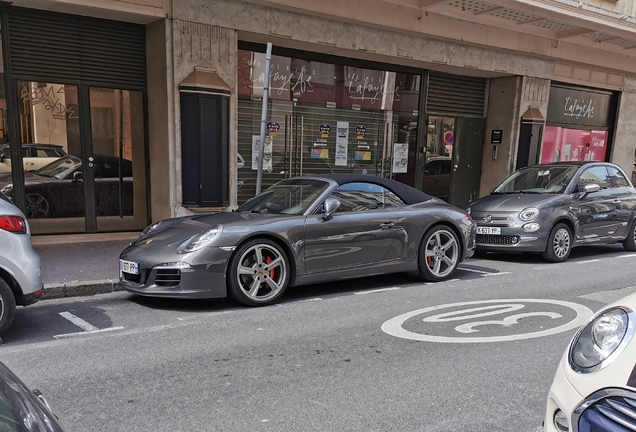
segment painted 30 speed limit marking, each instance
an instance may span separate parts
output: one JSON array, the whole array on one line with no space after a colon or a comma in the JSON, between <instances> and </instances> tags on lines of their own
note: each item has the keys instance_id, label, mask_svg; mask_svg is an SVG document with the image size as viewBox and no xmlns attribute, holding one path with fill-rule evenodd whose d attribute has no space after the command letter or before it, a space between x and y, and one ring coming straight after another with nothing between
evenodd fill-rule
<instances>
[{"instance_id":1,"label":"painted 30 speed limit marking","mask_svg":"<svg viewBox=\"0 0 636 432\"><path fill-rule=\"evenodd\" d=\"M580 304L565 301L538 299L496 299L453 303L423 308L400 315L385 322L382 326L382 330L389 335L401 338L420 341L444 343L477 343L515 341L553 335L580 327L585 321L593 315L592 310ZM505 327L515 329L524 319L533 318L541 318L545 326L549 326L550 322L564 316L556 311L563 308L570 309L575 313L575 317L566 323L551 328L543 329L538 331L497 336L465 336L469 334L476 334L485 329L500 328ZM422 320L427 327L427 334L413 332L405 329L403 324L408 320L422 315ZM454 331L457 335L448 336L434 335L435 325L447 323L456 324ZM541 304L543 310L538 311L522 312L526 305ZM452 311L443 311L452 307Z\"/></svg>"}]
</instances>

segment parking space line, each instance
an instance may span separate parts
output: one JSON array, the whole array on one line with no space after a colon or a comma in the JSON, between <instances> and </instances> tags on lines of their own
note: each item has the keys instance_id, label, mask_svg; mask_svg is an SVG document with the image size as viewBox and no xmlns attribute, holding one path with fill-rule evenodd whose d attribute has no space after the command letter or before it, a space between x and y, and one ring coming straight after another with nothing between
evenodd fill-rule
<instances>
[{"instance_id":1,"label":"parking space line","mask_svg":"<svg viewBox=\"0 0 636 432\"><path fill-rule=\"evenodd\" d=\"M558 265L546 265L544 266L538 267L534 267L533 270L539 270L554 269L558 269L561 267Z\"/></svg>"},{"instance_id":2,"label":"parking space line","mask_svg":"<svg viewBox=\"0 0 636 432\"><path fill-rule=\"evenodd\" d=\"M625 258L636 257L636 254L625 254L627 255L623 255L616 257L619 258Z\"/></svg>"},{"instance_id":3,"label":"parking space line","mask_svg":"<svg viewBox=\"0 0 636 432\"><path fill-rule=\"evenodd\" d=\"M100 330L94 326L80 318L74 315L69 312L61 312L58 314L65 318L75 325L79 327L86 332L91 331Z\"/></svg>"},{"instance_id":4,"label":"parking space line","mask_svg":"<svg viewBox=\"0 0 636 432\"><path fill-rule=\"evenodd\" d=\"M485 277L490 276L503 275L510 274L510 272L498 272L496 273L488 273L483 275L481 275Z\"/></svg>"},{"instance_id":5,"label":"parking space line","mask_svg":"<svg viewBox=\"0 0 636 432\"><path fill-rule=\"evenodd\" d=\"M590 259L592 260L576 261L575 262L575 263L580 264L582 264L594 262L598 262L601 260L599 259Z\"/></svg>"},{"instance_id":6,"label":"parking space line","mask_svg":"<svg viewBox=\"0 0 636 432\"><path fill-rule=\"evenodd\" d=\"M370 290L353 292L354 295L359 295L375 293L381 292L388 291L398 290L402 288L399 287L388 287L390 288L385 288Z\"/></svg>"},{"instance_id":7,"label":"parking space line","mask_svg":"<svg viewBox=\"0 0 636 432\"><path fill-rule=\"evenodd\" d=\"M79 336L96 334L106 332L114 331L118 330L122 330L125 328L121 326L117 326L119 327L111 327L103 329L99 329L87 331L83 331L79 332L63 334L54 336L55 339L61 339Z\"/></svg>"}]
</instances>

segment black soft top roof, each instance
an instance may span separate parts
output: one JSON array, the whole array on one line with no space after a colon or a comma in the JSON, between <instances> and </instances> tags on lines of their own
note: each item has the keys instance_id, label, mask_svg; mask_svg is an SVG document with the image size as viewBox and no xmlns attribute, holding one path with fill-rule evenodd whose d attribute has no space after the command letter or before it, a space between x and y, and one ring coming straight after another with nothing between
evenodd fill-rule
<instances>
[{"instance_id":1,"label":"black soft top roof","mask_svg":"<svg viewBox=\"0 0 636 432\"><path fill-rule=\"evenodd\" d=\"M382 186L396 194L399 197L408 205L424 202L430 200L431 196L419 190L407 185L394 180L384 178L371 175L329 173L328 174L312 175L307 177L312 177L329 179L334 181L340 185L351 183L363 182L370 183Z\"/></svg>"}]
</instances>

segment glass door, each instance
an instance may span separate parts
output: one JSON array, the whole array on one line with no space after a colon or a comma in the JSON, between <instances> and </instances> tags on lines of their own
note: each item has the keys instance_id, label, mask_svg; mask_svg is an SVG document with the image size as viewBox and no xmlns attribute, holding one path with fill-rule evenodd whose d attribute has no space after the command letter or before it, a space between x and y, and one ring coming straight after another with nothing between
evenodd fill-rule
<instances>
[{"instance_id":1,"label":"glass door","mask_svg":"<svg viewBox=\"0 0 636 432\"><path fill-rule=\"evenodd\" d=\"M432 116L428 117L426 148L426 160L422 179L422 183L419 188L424 192L447 201L449 200L449 196L451 180L451 170L453 151L456 143L455 134L455 118L449 118L443 117Z\"/></svg>"},{"instance_id":2,"label":"glass door","mask_svg":"<svg viewBox=\"0 0 636 432\"><path fill-rule=\"evenodd\" d=\"M20 81L17 85L20 105L20 133L25 181L25 211L34 233L81 232L85 230L86 205L83 179L78 92L78 86L64 84Z\"/></svg>"},{"instance_id":3,"label":"glass door","mask_svg":"<svg viewBox=\"0 0 636 432\"><path fill-rule=\"evenodd\" d=\"M95 214L97 221L97 231L119 231L144 228L147 224L146 197L146 172L144 138L143 97L142 92L113 89L90 88L89 95L91 135L91 147L88 165L92 172L95 201Z\"/></svg>"},{"instance_id":4,"label":"glass door","mask_svg":"<svg viewBox=\"0 0 636 432\"><path fill-rule=\"evenodd\" d=\"M143 98L142 92L93 88L65 84L19 81L17 85L20 102L20 135L25 181L25 211L34 233L67 233L143 229L147 224L146 197L146 176ZM0 185L5 192L9 191L10 178L2 178Z\"/></svg>"}]
</instances>

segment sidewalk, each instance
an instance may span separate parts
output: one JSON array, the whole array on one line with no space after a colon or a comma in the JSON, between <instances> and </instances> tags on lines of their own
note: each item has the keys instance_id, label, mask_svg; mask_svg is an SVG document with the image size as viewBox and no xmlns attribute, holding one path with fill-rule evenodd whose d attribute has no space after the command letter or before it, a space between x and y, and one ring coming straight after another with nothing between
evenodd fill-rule
<instances>
[{"instance_id":1,"label":"sidewalk","mask_svg":"<svg viewBox=\"0 0 636 432\"><path fill-rule=\"evenodd\" d=\"M118 290L118 258L123 249L139 236L138 232L126 233L32 236L32 243L35 250L40 256L42 267L42 277L45 287L44 299L60 298L104 293Z\"/></svg>"}]
</instances>

